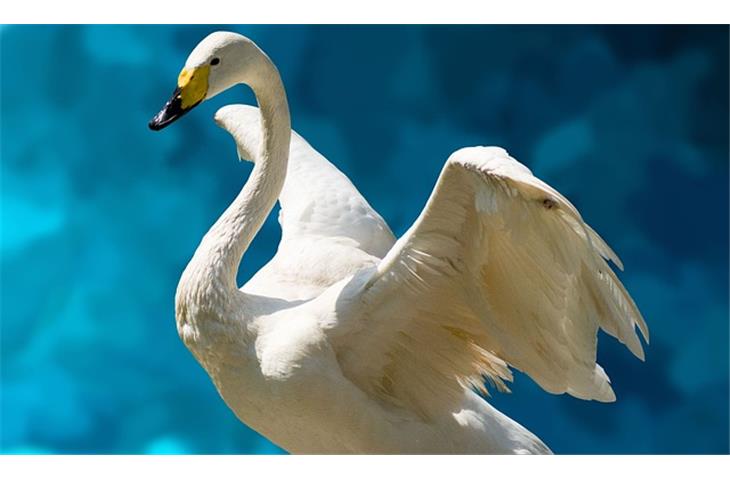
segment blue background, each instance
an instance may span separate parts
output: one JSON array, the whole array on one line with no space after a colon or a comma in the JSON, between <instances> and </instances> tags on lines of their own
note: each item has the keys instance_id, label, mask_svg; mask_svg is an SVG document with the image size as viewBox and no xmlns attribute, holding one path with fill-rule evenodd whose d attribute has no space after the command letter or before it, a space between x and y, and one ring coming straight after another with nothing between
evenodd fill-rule
<instances>
[{"instance_id":1,"label":"blue background","mask_svg":"<svg viewBox=\"0 0 730 480\"><path fill-rule=\"evenodd\" d=\"M500 144L572 200L623 259L627 269L621 276L649 323L653 337L643 364L611 338L601 334L598 358L611 377L619 402L606 405L543 393L529 378L517 374L512 395L493 393L493 404L543 438L557 453L728 453L728 29L724 27L385 27L32 26L1 28L2 270L2 452L79 453L274 453L280 450L237 421L218 396L211 382L176 336L172 301L179 276L203 234L237 193L251 167L237 161L232 140L211 121L214 110L227 103L253 103L252 94L241 86L208 102L162 133L148 131L147 122L169 97L188 52L208 33L224 27L251 36L277 63L289 94L294 128L345 172L400 236L419 213L448 154L463 145ZM280 234L273 215L246 255L239 278L243 282L273 255Z\"/></svg>"}]
</instances>

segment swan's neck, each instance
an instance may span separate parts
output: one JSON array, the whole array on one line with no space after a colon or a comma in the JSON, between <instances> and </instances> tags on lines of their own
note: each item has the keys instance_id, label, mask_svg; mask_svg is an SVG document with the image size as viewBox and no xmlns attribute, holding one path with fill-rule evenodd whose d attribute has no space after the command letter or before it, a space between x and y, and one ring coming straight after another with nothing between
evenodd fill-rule
<instances>
[{"instance_id":1,"label":"swan's neck","mask_svg":"<svg viewBox=\"0 0 730 480\"><path fill-rule=\"evenodd\" d=\"M236 198L204 237L180 280L177 303L191 301L195 303L197 307L225 315L236 307L230 303L243 295L238 291L236 277L242 256L259 230L272 209L283 186L287 168L291 130L289 111L285 93L279 74L268 58L262 52L261 67L249 84L255 93L261 113L263 136L251 175Z\"/></svg>"}]
</instances>

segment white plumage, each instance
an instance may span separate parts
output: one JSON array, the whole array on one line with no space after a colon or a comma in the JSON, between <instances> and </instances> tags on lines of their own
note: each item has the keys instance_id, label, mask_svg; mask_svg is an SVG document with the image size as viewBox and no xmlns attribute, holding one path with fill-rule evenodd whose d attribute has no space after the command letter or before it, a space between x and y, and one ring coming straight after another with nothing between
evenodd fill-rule
<instances>
[{"instance_id":1,"label":"white plumage","mask_svg":"<svg viewBox=\"0 0 730 480\"><path fill-rule=\"evenodd\" d=\"M635 326L648 341L648 330L636 306L606 261L622 266L614 252L585 224L574 206L499 147L474 147L457 150L447 161L426 206L411 228L396 242L388 226L342 173L291 130L285 93L275 66L251 41L236 34L218 32L201 41L185 64L188 72L208 71L206 99L238 83L247 83L255 91L260 108L233 104L218 111L216 121L234 137L240 156L256 163L240 194L203 239L182 276L176 296L176 317L180 336L210 376L224 400L241 420L286 450L301 453L550 453L536 436L489 405L472 389L483 389L484 378L501 391L512 378L510 367L523 371L547 391L602 401L615 400L607 375L596 362L597 330L603 328L643 359L643 350ZM276 256L241 289L234 283L240 259L278 198L283 235Z\"/></svg>"}]
</instances>

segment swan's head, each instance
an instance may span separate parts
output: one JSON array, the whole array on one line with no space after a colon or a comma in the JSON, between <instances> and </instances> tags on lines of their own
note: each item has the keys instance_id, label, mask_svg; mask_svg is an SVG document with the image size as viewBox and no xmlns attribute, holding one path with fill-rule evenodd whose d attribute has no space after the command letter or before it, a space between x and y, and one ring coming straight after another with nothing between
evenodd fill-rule
<instances>
[{"instance_id":1,"label":"swan's head","mask_svg":"<svg viewBox=\"0 0 730 480\"><path fill-rule=\"evenodd\" d=\"M191 53L178 77L177 87L173 93L172 97L163 108L149 123L149 127L154 130L160 130L173 122L202 102L220 93L237 84L255 82L264 69L262 64L268 57L249 39L239 34L228 32L216 32L209 35L199 43Z\"/></svg>"}]
</instances>

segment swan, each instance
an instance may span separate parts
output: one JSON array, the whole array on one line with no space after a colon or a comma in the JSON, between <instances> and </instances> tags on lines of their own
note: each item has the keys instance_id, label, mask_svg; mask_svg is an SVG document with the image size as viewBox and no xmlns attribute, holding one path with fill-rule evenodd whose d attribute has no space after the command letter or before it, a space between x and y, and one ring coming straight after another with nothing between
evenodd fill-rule
<instances>
[{"instance_id":1,"label":"swan","mask_svg":"<svg viewBox=\"0 0 730 480\"><path fill-rule=\"evenodd\" d=\"M643 361L644 355L636 327L648 344L649 333L644 318L608 263L624 268L616 255L563 196L498 147L470 147L457 150L447 159L425 208L405 234L396 240L389 228L346 177L292 130L285 90L275 65L253 41L236 33L216 32L203 39L188 56L172 97L148 125L154 130L164 128L204 101L239 83L252 88L259 106L229 105L218 110L214 120L234 138L239 157L255 163L241 191L203 238L181 276L174 301L178 335L210 377L223 400L241 421L291 453L441 453L540 454L552 452L537 436L487 403L485 382L500 391L507 391L513 368L525 373L547 392L603 402L616 400L607 375L596 362L597 329L610 333ZM235 279L242 256L279 199L282 240L271 261L239 289Z\"/></svg>"}]
</instances>

